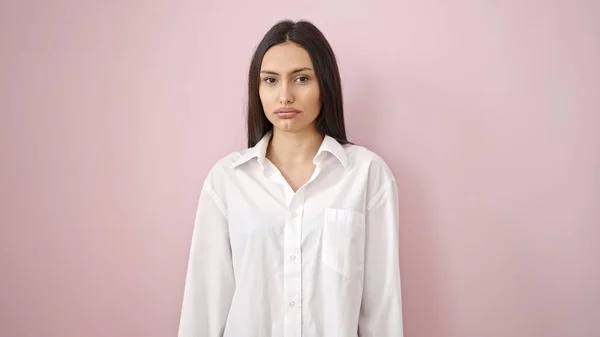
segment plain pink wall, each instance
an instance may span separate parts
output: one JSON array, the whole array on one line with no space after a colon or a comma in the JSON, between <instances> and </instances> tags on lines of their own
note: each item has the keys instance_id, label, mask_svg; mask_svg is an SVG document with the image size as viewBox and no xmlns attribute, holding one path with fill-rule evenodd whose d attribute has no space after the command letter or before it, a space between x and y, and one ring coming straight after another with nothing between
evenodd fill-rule
<instances>
[{"instance_id":1,"label":"plain pink wall","mask_svg":"<svg viewBox=\"0 0 600 337\"><path fill-rule=\"evenodd\" d=\"M176 336L196 199L206 172L216 159L245 145L244 125L245 77L252 51L268 28L280 18L310 19L322 29L337 53L342 73L350 140L374 149L388 161L399 180L402 203L402 265L406 337L600 337L600 6L598 1L327 1L240 1L235 4L213 1L3 1L0 11L0 337L51 337Z\"/></svg>"}]
</instances>

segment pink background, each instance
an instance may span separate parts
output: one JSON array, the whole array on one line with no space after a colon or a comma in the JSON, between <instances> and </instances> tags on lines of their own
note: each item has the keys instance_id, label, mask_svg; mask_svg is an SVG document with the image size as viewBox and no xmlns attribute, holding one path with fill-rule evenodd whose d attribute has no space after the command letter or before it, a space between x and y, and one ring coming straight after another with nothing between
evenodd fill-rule
<instances>
[{"instance_id":1,"label":"pink background","mask_svg":"<svg viewBox=\"0 0 600 337\"><path fill-rule=\"evenodd\" d=\"M117 337L155 337L176 335L196 199L205 173L217 158L245 146L244 117L246 74L252 50L269 27L280 18L310 19L322 29L337 53L342 73L350 140L375 150L391 165L400 183L403 285L406 337L600 337L600 1L305 1L299 2L261 1L230 3L214 1L5 1L0 2L0 337Z\"/></svg>"}]
</instances>

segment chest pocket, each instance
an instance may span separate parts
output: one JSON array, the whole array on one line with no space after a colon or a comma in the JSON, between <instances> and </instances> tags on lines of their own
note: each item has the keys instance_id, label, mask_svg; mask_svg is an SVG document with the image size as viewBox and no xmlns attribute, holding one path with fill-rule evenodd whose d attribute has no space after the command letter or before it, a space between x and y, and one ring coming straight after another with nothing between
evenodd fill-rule
<instances>
[{"instance_id":1,"label":"chest pocket","mask_svg":"<svg viewBox=\"0 0 600 337\"><path fill-rule=\"evenodd\" d=\"M365 214L354 211L330 208L326 208L324 214L322 252L322 263L334 270L346 278L350 279L354 277L358 272L363 270L364 264L365 224Z\"/></svg>"}]
</instances>

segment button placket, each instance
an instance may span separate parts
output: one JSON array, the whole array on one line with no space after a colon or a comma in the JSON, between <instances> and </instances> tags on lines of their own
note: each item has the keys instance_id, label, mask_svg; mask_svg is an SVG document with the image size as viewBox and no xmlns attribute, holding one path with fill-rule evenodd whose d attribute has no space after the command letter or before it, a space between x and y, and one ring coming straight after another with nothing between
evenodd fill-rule
<instances>
[{"instance_id":1,"label":"button placket","mask_svg":"<svg viewBox=\"0 0 600 337\"><path fill-rule=\"evenodd\" d=\"M288 329L285 336L300 336L301 332L302 313L301 309L302 297L302 257L301 253L302 231L302 217L304 193L301 189L291 197L285 216L284 237L284 298L286 310L284 321Z\"/></svg>"}]
</instances>

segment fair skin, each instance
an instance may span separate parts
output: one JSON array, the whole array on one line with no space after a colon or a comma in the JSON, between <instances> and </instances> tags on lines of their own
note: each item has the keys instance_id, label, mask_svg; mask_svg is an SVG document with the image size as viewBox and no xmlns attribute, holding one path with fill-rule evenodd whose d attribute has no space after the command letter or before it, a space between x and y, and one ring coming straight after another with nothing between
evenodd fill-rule
<instances>
[{"instance_id":1,"label":"fair skin","mask_svg":"<svg viewBox=\"0 0 600 337\"><path fill-rule=\"evenodd\" d=\"M316 120L322 107L319 85L310 56L304 48L292 42L286 42L272 47L265 53L261 65L259 95L267 118L273 125L273 136L269 144L266 156L280 171L292 189L296 191L309 180L315 169L313 159L322 143L323 137L316 128Z\"/></svg>"}]
</instances>

